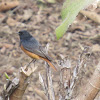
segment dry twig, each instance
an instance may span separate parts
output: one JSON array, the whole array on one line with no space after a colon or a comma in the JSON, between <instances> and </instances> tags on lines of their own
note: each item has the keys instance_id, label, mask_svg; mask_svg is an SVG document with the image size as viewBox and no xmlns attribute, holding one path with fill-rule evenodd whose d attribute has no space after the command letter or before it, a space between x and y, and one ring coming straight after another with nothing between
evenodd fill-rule
<instances>
[{"instance_id":1,"label":"dry twig","mask_svg":"<svg viewBox=\"0 0 100 100\"><path fill-rule=\"evenodd\" d=\"M61 61L60 64L61 67L60 72L60 84L59 89L60 87L59 92L59 96L60 96L59 100L65 100L65 98L68 99L70 99L70 88L71 74L71 61L69 60L65 60L65 59Z\"/></svg>"},{"instance_id":2,"label":"dry twig","mask_svg":"<svg viewBox=\"0 0 100 100\"><path fill-rule=\"evenodd\" d=\"M22 100L22 97L27 87L29 82L29 78L34 71L35 71L37 67L28 68L30 67L27 68L26 66L22 67L21 68L19 78L20 82L19 83L19 87L14 91L10 97L10 100ZM27 70L26 71L26 69L27 69Z\"/></svg>"},{"instance_id":3,"label":"dry twig","mask_svg":"<svg viewBox=\"0 0 100 100\"><path fill-rule=\"evenodd\" d=\"M27 69L27 66L24 66L23 68L22 66L19 74L19 78L16 78L12 80L14 81L10 81L9 84L7 84L6 88L3 92L0 98L2 100L10 100L8 99L13 100L22 100L22 97L28 85L31 74L35 71L37 67L31 67L33 68L29 67Z\"/></svg>"},{"instance_id":4,"label":"dry twig","mask_svg":"<svg viewBox=\"0 0 100 100\"><path fill-rule=\"evenodd\" d=\"M42 74L39 74L39 78L44 90L46 95L47 95L48 100L55 100L54 89L53 88L52 79L51 70L47 62L46 65L46 83L44 80L42 76L40 75ZM47 44L46 49L46 53L48 50L49 44L48 46Z\"/></svg>"},{"instance_id":5,"label":"dry twig","mask_svg":"<svg viewBox=\"0 0 100 100\"><path fill-rule=\"evenodd\" d=\"M95 71L93 75L86 85L87 86L83 87L83 89L81 93L75 98L72 100L94 100L94 99L100 90L100 61L96 67Z\"/></svg>"}]
</instances>

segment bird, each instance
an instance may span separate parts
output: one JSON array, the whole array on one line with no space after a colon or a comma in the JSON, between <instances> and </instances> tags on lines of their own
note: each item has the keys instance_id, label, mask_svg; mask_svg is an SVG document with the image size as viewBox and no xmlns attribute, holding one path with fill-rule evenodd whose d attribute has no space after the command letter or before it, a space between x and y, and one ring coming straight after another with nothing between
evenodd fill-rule
<instances>
[{"instance_id":1,"label":"bird","mask_svg":"<svg viewBox=\"0 0 100 100\"><path fill-rule=\"evenodd\" d=\"M43 47L44 46L40 46L42 45L38 42L40 41L38 41L26 30L20 30L18 33L20 40L20 46L21 48L25 53L26 54L33 59L37 60L41 59L47 62L51 68L52 67L55 71L57 71L56 67L52 64L52 58L48 55L46 51Z\"/></svg>"}]
</instances>

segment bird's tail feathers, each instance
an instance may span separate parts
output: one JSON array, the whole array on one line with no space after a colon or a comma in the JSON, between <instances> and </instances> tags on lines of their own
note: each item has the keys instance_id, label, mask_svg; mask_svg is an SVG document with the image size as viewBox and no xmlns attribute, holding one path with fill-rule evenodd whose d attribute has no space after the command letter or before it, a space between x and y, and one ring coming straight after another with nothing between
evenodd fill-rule
<instances>
[{"instance_id":1,"label":"bird's tail feathers","mask_svg":"<svg viewBox=\"0 0 100 100\"><path fill-rule=\"evenodd\" d=\"M40 57L47 62L50 66L51 67L56 71L57 71L56 67L47 59Z\"/></svg>"}]
</instances>

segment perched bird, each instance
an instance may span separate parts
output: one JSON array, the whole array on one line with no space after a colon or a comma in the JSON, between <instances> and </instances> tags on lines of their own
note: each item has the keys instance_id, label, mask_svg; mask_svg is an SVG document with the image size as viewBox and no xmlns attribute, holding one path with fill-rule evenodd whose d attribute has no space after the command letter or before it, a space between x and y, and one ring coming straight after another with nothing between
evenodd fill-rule
<instances>
[{"instance_id":1,"label":"perched bird","mask_svg":"<svg viewBox=\"0 0 100 100\"><path fill-rule=\"evenodd\" d=\"M22 30L18 32L20 39L20 46L23 51L29 56L34 59L42 59L46 61L50 66L51 67L55 70L57 70L55 66L50 62L52 61L51 57L49 57L45 50L41 45L30 33L25 30Z\"/></svg>"}]
</instances>

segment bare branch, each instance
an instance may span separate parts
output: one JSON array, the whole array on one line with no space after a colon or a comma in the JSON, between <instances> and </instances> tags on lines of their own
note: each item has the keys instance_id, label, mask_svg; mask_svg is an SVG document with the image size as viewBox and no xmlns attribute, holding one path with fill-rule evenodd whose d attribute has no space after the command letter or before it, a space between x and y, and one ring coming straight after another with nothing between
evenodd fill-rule
<instances>
[{"instance_id":1,"label":"bare branch","mask_svg":"<svg viewBox=\"0 0 100 100\"><path fill-rule=\"evenodd\" d=\"M48 63L45 62L46 68L46 80L45 82L43 78L39 73L39 78L44 90L46 95L47 95L48 100L55 100L54 89L53 88L52 79L51 70L48 64ZM45 46L46 53L48 53L49 44L47 44L46 48Z\"/></svg>"},{"instance_id":2,"label":"bare branch","mask_svg":"<svg viewBox=\"0 0 100 100\"><path fill-rule=\"evenodd\" d=\"M98 65L97 65L94 73L90 80L88 82L86 86L84 87L83 88L82 92L74 99L72 100L94 100L94 99L99 91L100 91L100 61Z\"/></svg>"},{"instance_id":3,"label":"bare branch","mask_svg":"<svg viewBox=\"0 0 100 100\"><path fill-rule=\"evenodd\" d=\"M29 67L28 68L26 72L26 68L28 67L24 66L25 67L21 67L19 78L20 83L19 81L19 87L11 94L10 99L11 100L22 100L22 97L27 87L29 82L29 78L31 74L35 71L37 67L31 67L33 68Z\"/></svg>"},{"instance_id":4,"label":"bare branch","mask_svg":"<svg viewBox=\"0 0 100 100\"><path fill-rule=\"evenodd\" d=\"M19 84L19 79L18 78L14 78L11 82L11 80L8 80L7 85L4 85L4 89L2 93L1 94L0 100L8 100L10 95L13 93L16 88L18 88Z\"/></svg>"},{"instance_id":5,"label":"bare branch","mask_svg":"<svg viewBox=\"0 0 100 100\"><path fill-rule=\"evenodd\" d=\"M15 78L11 81L12 80L8 80L8 82L6 86L4 86L4 89L2 93L1 92L0 100L22 100L22 97L26 89L29 82L30 77L33 72L38 68L36 67L30 67L32 66L28 67L27 66L27 65L23 67L21 67L19 75L19 78Z\"/></svg>"},{"instance_id":6,"label":"bare branch","mask_svg":"<svg viewBox=\"0 0 100 100\"><path fill-rule=\"evenodd\" d=\"M59 97L60 95L59 100L64 100L66 99L64 98L68 98L66 100L68 99L70 99L69 93L70 95L69 91L70 93L69 89L70 91L70 87L71 73L71 62L72 61L68 60L63 59L60 63L61 68L60 71L60 84L59 89L60 87L59 92Z\"/></svg>"}]
</instances>

